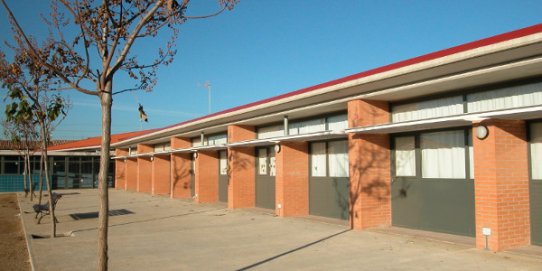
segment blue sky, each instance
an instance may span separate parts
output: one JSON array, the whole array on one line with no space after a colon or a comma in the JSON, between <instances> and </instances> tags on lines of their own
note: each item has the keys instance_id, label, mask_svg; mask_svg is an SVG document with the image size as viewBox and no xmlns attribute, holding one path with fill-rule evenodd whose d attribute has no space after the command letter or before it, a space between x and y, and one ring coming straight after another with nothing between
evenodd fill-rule
<instances>
[{"instance_id":1,"label":"blue sky","mask_svg":"<svg viewBox=\"0 0 542 271\"><path fill-rule=\"evenodd\" d=\"M210 19L189 21L181 27L177 57L172 65L160 68L158 84L152 93L137 92L127 93L114 97L112 131L115 133L162 127L207 114L207 90L200 85L209 80L212 85L212 112L218 111L277 95L450 47L536 24L542 23L542 0L486 1L473 0L435 1L294 0L272 0L241 0L235 9ZM97 98L66 91L73 105L67 117L54 133L54 138L74 139L100 135L100 110ZM39 12L46 12L46 5L27 0L11 0L14 12L19 14L27 31L40 31L35 19ZM216 0L193 1L187 13L196 15L205 13L216 7ZM0 10L0 30L2 40L8 39L5 12ZM149 117L149 123L139 122L137 103L142 103ZM152 42L144 42L137 52L145 55L152 46ZM118 87L135 84L122 79L115 82Z\"/></svg>"}]
</instances>

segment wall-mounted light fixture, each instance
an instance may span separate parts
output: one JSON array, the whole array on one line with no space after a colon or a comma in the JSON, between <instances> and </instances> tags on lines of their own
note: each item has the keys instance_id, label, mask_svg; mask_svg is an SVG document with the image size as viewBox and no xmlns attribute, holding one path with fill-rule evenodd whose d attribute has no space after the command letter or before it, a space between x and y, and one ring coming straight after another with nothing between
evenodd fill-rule
<instances>
[{"instance_id":1,"label":"wall-mounted light fixture","mask_svg":"<svg viewBox=\"0 0 542 271\"><path fill-rule=\"evenodd\" d=\"M476 127L476 137L481 140L485 139L489 135L489 131L487 127L485 125L481 125Z\"/></svg>"},{"instance_id":2,"label":"wall-mounted light fixture","mask_svg":"<svg viewBox=\"0 0 542 271\"><path fill-rule=\"evenodd\" d=\"M279 153L281 150L281 148L280 144L276 144L274 147L275 153Z\"/></svg>"},{"instance_id":3,"label":"wall-mounted light fixture","mask_svg":"<svg viewBox=\"0 0 542 271\"><path fill-rule=\"evenodd\" d=\"M198 153L196 152L193 153L193 158L196 159L198 158Z\"/></svg>"},{"instance_id":4,"label":"wall-mounted light fixture","mask_svg":"<svg viewBox=\"0 0 542 271\"><path fill-rule=\"evenodd\" d=\"M154 161L154 156L151 156L150 159L152 161Z\"/></svg>"}]
</instances>

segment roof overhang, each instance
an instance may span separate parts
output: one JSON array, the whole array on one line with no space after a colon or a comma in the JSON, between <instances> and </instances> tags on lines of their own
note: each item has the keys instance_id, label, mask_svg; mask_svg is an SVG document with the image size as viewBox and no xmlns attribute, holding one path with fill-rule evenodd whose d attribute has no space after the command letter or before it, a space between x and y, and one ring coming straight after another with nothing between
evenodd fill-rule
<instances>
[{"instance_id":1,"label":"roof overhang","mask_svg":"<svg viewBox=\"0 0 542 271\"><path fill-rule=\"evenodd\" d=\"M422 56L300 90L243 106L220 112L201 118L164 128L158 131L126 140L112 145L114 147L127 147L142 142L165 142L172 136L190 136L196 131L210 133L216 130L224 131L229 124L237 124L258 125L275 121L286 113L292 120L298 116L317 113L321 114L328 110L346 109L345 103L349 100L362 98L375 100L396 101L502 82L540 76L542 72L542 24L527 29L529 33L525 34L520 30ZM317 106L326 103L330 106L335 105L333 109Z\"/></svg>"},{"instance_id":2,"label":"roof overhang","mask_svg":"<svg viewBox=\"0 0 542 271\"><path fill-rule=\"evenodd\" d=\"M437 129L470 126L473 122L477 122L489 119L496 119L525 120L541 118L542 116L542 106L531 106L533 107L528 107L504 110L490 112L465 114L456 116L445 117L412 121L386 124L366 127L360 127L345 129L346 133L367 134L388 134Z\"/></svg>"}]
</instances>

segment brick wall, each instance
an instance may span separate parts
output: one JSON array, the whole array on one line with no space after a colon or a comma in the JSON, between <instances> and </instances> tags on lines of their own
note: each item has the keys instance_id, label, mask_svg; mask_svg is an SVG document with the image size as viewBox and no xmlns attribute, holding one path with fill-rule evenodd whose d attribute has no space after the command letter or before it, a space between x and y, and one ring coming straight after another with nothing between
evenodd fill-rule
<instances>
[{"instance_id":1,"label":"brick wall","mask_svg":"<svg viewBox=\"0 0 542 271\"><path fill-rule=\"evenodd\" d=\"M196 160L195 186L196 190L196 202L201 203L215 202L218 201L218 155L217 151L200 151Z\"/></svg>"},{"instance_id":2,"label":"brick wall","mask_svg":"<svg viewBox=\"0 0 542 271\"><path fill-rule=\"evenodd\" d=\"M170 161L170 155L158 155L160 156L155 156L152 165L153 165L152 176L152 180L153 185L152 192L153 195L170 195L170 191L171 187L170 182L171 171L170 166L171 166Z\"/></svg>"},{"instance_id":3,"label":"brick wall","mask_svg":"<svg viewBox=\"0 0 542 271\"><path fill-rule=\"evenodd\" d=\"M308 182L309 174L308 170L309 159L307 142L285 142L281 144L281 151L275 154L276 160L276 203L282 205L282 209L275 209L278 216L304 216L309 214L309 199L308 195L309 191Z\"/></svg>"},{"instance_id":4,"label":"brick wall","mask_svg":"<svg viewBox=\"0 0 542 271\"><path fill-rule=\"evenodd\" d=\"M115 162L115 188L125 190L126 188L126 164L125 159L116 159ZM115 156L119 157L120 156L127 156L128 152L128 150L124 149L116 149L115 152Z\"/></svg>"},{"instance_id":5,"label":"brick wall","mask_svg":"<svg viewBox=\"0 0 542 271\"><path fill-rule=\"evenodd\" d=\"M190 183L192 175L191 168L191 161L192 153L171 153L171 198L191 198L191 190L196 188L191 187ZM171 137L171 149L182 149L191 147L191 140L188 138L181 138Z\"/></svg>"},{"instance_id":6,"label":"brick wall","mask_svg":"<svg viewBox=\"0 0 542 271\"><path fill-rule=\"evenodd\" d=\"M152 162L150 157L137 157L138 169L138 181L137 190L138 192L151 193L152 191ZM152 145L138 144L137 148L138 150L138 154L151 153L155 150Z\"/></svg>"},{"instance_id":7,"label":"brick wall","mask_svg":"<svg viewBox=\"0 0 542 271\"><path fill-rule=\"evenodd\" d=\"M476 126L486 125L489 131L488 137L482 141L474 136L473 141L474 155L475 189L476 239L476 245L480 248L485 247L485 238L482 234L482 227L491 228L491 235L489 239L489 248L494 251L500 251L505 249L528 245L530 241L529 190L528 159L528 143L526 139L526 127L524 121L498 120L489 120L473 124L473 135L476 135Z\"/></svg>"},{"instance_id":8,"label":"brick wall","mask_svg":"<svg viewBox=\"0 0 542 271\"><path fill-rule=\"evenodd\" d=\"M228 190L228 208L236 208L255 207L255 149L252 147L236 147L234 148L228 148L228 155L229 181ZM253 139L256 138L255 128L250 126L232 125L228 127L228 142L230 143Z\"/></svg>"},{"instance_id":9,"label":"brick wall","mask_svg":"<svg viewBox=\"0 0 542 271\"><path fill-rule=\"evenodd\" d=\"M133 191L137 191L138 187L138 163L136 158L129 158L125 160L126 166L126 175L125 173L126 179L126 190Z\"/></svg>"},{"instance_id":10,"label":"brick wall","mask_svg":"<svg viewBox=\"0 0 542 271\"><path fill-rule=\"evenodd\" d=\"M350 199L350 223L352 228L357 229L362 229L380 226L391 226L391 181L390 142L389 135L385 134L350 134L348 138L349 142ZM389 123L389 111L387 102L355 100L348 103L348 120L350 128Z\"/></svg>"}]
</instances>

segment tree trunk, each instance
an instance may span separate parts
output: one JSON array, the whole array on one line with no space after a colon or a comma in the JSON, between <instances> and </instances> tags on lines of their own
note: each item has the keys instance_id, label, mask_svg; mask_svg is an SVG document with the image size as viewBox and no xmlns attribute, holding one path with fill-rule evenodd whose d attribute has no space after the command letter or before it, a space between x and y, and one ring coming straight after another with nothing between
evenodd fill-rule
<instances>
[{"instance_id":1,"label":"tree trunk","mask_svg":"<svg viewBox=\"0 0 542 271\"><path fill-rule=\"evenodd\" d=\"M100 93L102 116L102 134L100 159L99 180L98 188L100 200L99 220L98 231L98 245L97 249L98 257L97 270L102 271L108 270L108 214L109 208L108 185L108 175L110 155L111 119L112 93L112 81L106 82L105 91Z\"/></svg>"},{"instance_id":2,"label":"tree trunk","mask_svg":"<svg viewBox=\"0 0 542 271\"><path fill-rule=\"evenodd\" d=\"M23 184L25 195L25 199L28 195L27 180L26 160L26 152L23 156Z\"/></svg>"},{"instance_id":3,"label":"tree trunk","mask_svg":"<svg viewBox=\"0 0 542 271\"><path fill-rule=\"evenodd\" d=\"M33 201L34 197L33 183L32 176L32 170L30 158L30 155L31 154L27 153L25 158L26 160L26 167L28 180L29 186L30 200Z\"/></svg>"},{"instance_id":4,"label":"tree trunk","mask_svg":"<svg viewBox=\"0 0 542 271\"><path fill-rule=\"evenodd\" d=\"M56 228L55 215L54 202L52 190L52 186L50 182L48 171L48 166L46 161L48 160L47 156L47 137L48 139L46 128L43 119L40 123L42 142L42 155L44 162L45 160L44 167L44 173L46 181L47 189L49 197L49 207L51 223L51 238L56 238Z\"/></svg>"},{"instance_id":5,"label":"tree trunk","mask_svg":"<svg viewBox=\"0 0 542 271\"><path fill-rule=\"evenodd\" d=\"M42 154L40 156L40 167L39 184L39 199L38 204L40 205L42 204L43 186L43 162L44 164L43 151Z\"/></svg>"}]
</instances>

